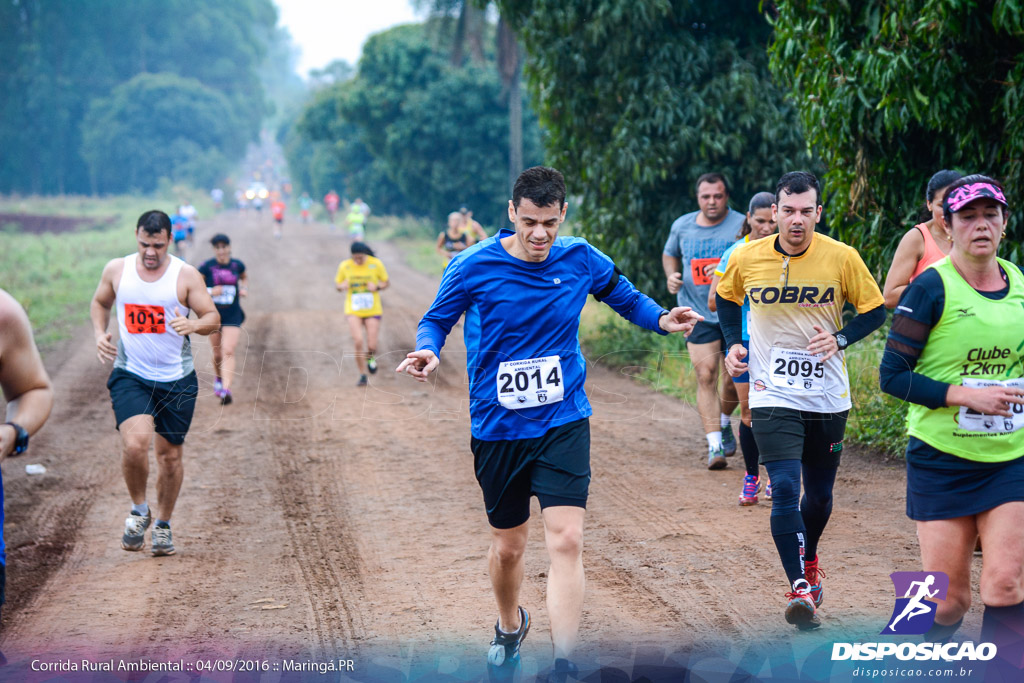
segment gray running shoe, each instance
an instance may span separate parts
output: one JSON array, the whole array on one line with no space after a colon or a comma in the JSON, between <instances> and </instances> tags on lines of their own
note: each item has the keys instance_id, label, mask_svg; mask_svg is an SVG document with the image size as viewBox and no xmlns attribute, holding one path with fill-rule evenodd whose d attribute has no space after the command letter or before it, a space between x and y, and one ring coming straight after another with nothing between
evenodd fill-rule
<instances>
[{"instance_id":1,"label":"gray running shoe","mask_svg":"<svg viewBox=\"0 0 1024 683\"><path fill-rule=\"evenodd\" d=\"M171 530L169 527L154 527L152 531L152 541L151 552L153 556L165 556L175 554L175 549L173 545Z\"/></svg>"},{"instance_id":2,"label":"gray running shoe","mask_svg":"<svg viewBox=\"0 0 1024 683\"><path fill-rule=\"evenodd\" d=\"M723 453L727 457L734 455L737 450L737 442L731 425L721 428Z\"/></svg>"},{"instance_id":3,"label":"gray running shoe","mask_svg":"<svg viewBox=\"0 0 1024 683\"><path fill-rule=\"evenodd\" d=\"M515 633L503 633L499 628L498 623L495 624L495 638L491 641L487 659L488 665L496 667L501 667L506 665L513 666L519 661L519 649L530 628L530 617L527 611L520 606L519 609L520 627Z\"/></svg>"},{"instance_id":4,"label":"gray running shoe","mask_svg":"<svg viewBox=\"0 0 1024 683\"><path fill-rule=\"evenodd\" d=\"M721 448L717 448L717 449L709 447L708 454L707 468L710 470L718 470L727 467L727 461Z\"/></svg>"},{"instance_id":5,"label":"gray running shoe","mask_svg":"<svg viewBox=\"0 0 1024 683\"><path fill-rule=\"evenodd\" d=\"M368 385L368 379L366 375L360 375L360 378L356 385L359 387L363 387Z\"/></svg>"},{"instance_id":6,"label":"gray running shoe","mask_svg":"<svg viewBox=\"0 0 1024 683\"><path fill-rule=\"evenodd\" d=\"M149 526L152 520L152 513L150 509L150 513L144 516L133 510L125 521L125 529L121 542L122 548L128 551L136 551L141 550L144 544L144 533Z\"/></svg>"}]
</instances>

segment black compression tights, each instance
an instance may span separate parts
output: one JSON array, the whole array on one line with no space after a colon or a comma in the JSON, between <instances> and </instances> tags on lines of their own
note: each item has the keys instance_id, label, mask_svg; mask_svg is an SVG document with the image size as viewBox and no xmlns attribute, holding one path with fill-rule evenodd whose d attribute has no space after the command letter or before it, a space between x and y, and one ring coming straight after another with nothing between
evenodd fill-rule
<instances>
[{"instance_id":1,"label":"black compression tights","mask_svg":"<svg viewBox=\"0 0 1024 683\"><path fill-rule=\"evenodd\" d=\"M813 467L801 466L801 461L796 459L770 461L765 464L772 486L772 508L770 520L772 533L785 571L790 583L804 576L802 559L800 549L804 549L803 558L812 559L817 555L817 545L831 514L834 484L837 471L836 467ZM799 499L801 473L803 477L804 497Z\"/></svg>"}]
</instances>

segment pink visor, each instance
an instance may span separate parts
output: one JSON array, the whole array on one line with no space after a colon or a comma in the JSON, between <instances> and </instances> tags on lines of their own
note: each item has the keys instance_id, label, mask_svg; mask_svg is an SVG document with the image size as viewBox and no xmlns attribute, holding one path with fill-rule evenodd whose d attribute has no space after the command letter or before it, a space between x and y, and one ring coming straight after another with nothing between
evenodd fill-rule
<instances>
[{"instance_id":1,"label":"pink visor","mask_svg":"<svg viewBox=\"0 0 1024 683\"><path fill-rule=\"evenodd\" d=\"M991 198L1008 207L1008 204L1002 191L994 185L986 182L979 182L961 186L949 193L946 198L946 203L951 213L955 213L971 202L981 198Z\"/></svg>"}]
</instances>

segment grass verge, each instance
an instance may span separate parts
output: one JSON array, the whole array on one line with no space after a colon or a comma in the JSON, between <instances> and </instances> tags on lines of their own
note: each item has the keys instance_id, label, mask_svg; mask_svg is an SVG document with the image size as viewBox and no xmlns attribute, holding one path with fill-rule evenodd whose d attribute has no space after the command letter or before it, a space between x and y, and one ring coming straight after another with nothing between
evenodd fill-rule
<instances>
[{"instance_id":1,"label":"grass verge","mask_svg":"<svg viewBox=\"0 0 1024 683\"><path fill-rule=\"evenodd\" d=\"M35 234L6 229L2 236L3 248L0 252L0 285L15 297L25 308L33 325L37 343L44 353L59 341L69 338L74 330L89 318L89 305L103 267L109 260L135 251L134 226L140 214L155 207L169 212L175 205L175 198L121 196L106 198L65 196L61 197L0 197L0 212L95 218L95 222L87 223L77 230L56 234L47 233Z\"/></svg>"}]
</instances>

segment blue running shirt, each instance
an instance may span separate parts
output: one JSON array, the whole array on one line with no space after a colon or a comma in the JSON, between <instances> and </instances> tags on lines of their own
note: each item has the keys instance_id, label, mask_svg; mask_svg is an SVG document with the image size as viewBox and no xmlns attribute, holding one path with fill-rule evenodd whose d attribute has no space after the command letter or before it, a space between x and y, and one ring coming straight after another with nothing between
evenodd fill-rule
<instances>
[{"instance_id":1,"label":"blue running shirt","mask_svg":"<svg viewBox=\"0 0 1024 683\"><path fill-rule=\"evenodd\" d=\"M465 311L464 339L468 357L471 427L472 436L485 441L536 438L554 427L590 416L593 412L584 391L586 364L578 342L579 316L589 294L594 294L633 324L664 334L657 324L665 310L619 274L610 258L579 237L557 237L546 259L536 264L510 256L499 240L515 233L505 228L496 235L460 252L447 266L435 300L418 325L416 350L430 349L438 356L451 329ZM507 407L509 391L542 386L554 399L529 407Z\"/></svg>"}]
</instances>

